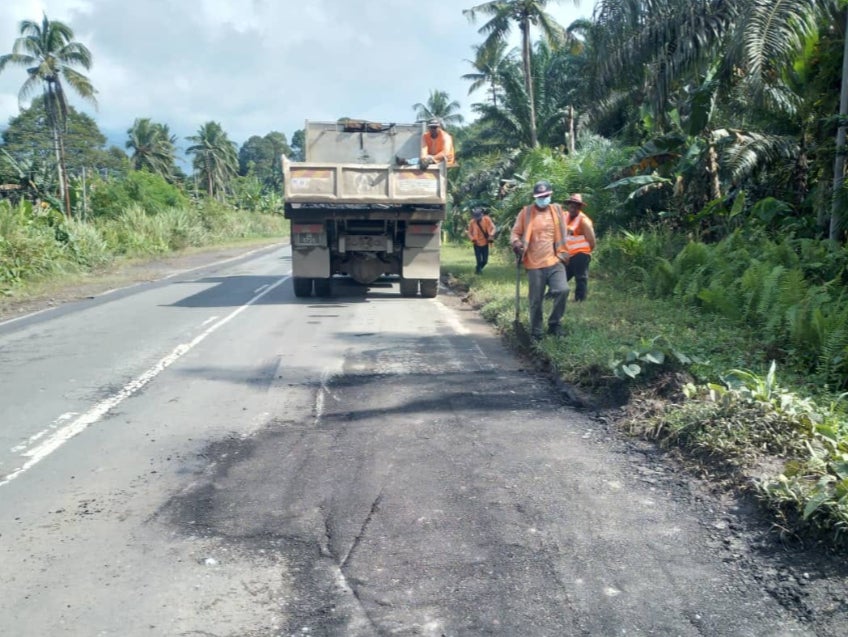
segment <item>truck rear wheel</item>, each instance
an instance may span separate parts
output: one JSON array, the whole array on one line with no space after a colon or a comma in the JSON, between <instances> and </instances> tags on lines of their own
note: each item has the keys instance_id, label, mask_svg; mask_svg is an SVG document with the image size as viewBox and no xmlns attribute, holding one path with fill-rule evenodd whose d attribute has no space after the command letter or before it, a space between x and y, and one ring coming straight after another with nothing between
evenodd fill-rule
<instances>
[{"instance_id":1,"label":"truck rear wheel","mask_svg":"<svg viewBox=\"0 0 848 637\"><path fill-rule=\"evenodd\" d=\"M401 296L406 297L412 297L418 294L418 279L410 279L400 278L400 292Z\"/></svg>"},{"instance_id":2,"label":"truck rear wheel","mask_svg":"<svg viewBox=\"0 0 848 637\"><path fill-rule=\"evenodd\" d=\"M331 296L331 278L315 278L314 281L314 287L315 295L319 297L327 297Z\"/></svg>"},{"instance_id":3,"label":"truck rear wheel","mask_svg":"<svg viewBox=\"0 0 848 637\"><path fill-rule=\"evenodd\" d=\"M437 296L438 290L438 280L429 279L427 280L421 280L420 284L422 297L429 298L433 298Z\"/></svg>"},{"instance_id":4,"label":"truck rear wheel","mask_svg":"<svg viewBox=\"0 0 848 637\"><path fill-rule=\"evenodd\" d=\"M313 283L312 279L301 277L294 277L292 279L295 296L301 298L311 296L312 293Z\"/></svg>"}]
</instances>

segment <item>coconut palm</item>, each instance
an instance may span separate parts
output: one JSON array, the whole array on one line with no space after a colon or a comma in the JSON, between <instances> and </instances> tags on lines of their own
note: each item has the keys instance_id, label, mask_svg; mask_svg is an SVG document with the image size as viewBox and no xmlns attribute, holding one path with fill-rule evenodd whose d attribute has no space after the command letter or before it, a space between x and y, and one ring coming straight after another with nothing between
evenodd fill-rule
<instances>
[{"instance_id":1,"label":"coconut palm","mask_svg":"<svg viewBox=\"0 0 848 637\"><path fill-rule=\"evenodd\" d=\"M208 196L213 197L221 197L225 191L226 187L230 180L238 174L238 157L235 143L229 140L226 133L218 122L211 121L202 125L198 130L197 134L185 138L193 144L186 149L187 154L193 155L193 165L196 175L205 185Z\"/></svg>"},{"instance_id":2,"label":"coconut palm","mask_svg":"<svg viewBox=\"0 0 848 637\"><path fill-rule=\"evenodd\" d=\"M478 31L486 37L485 46L492 45L496 42L505 40L510 34L513 24L517 25L520 31L525 90L529 101L531 141L534 147L538 145L534 99L531 72L532 47L530 30L533 25L541 30L543 36L553 43L558 44L564 42L567 38L566 32L545 9L550 0L490 0L462 12L474 23L479 13L491 17ZM574 0L575 4L579 4L578 0Z\"/></svg>"},{"instance_id":3,"label":"coconut palm","mask_svg":"<svg viewBox=\"0 0 848 637\"><path fill-rule=\"evenodd\" d=\"M420 120L426 120L432 118L439 118L446 127L452 124L461 124L464 120L463 116L459 113L460 105L456 100L451 101L447 92L436 90L431 90L430 95L427 100L426 104L418 103L414 104L413 108L416 112L416 117Z\"/></svg>"},{"instance_id":4,"label":"coconut palm","mask_svg":"<svg viewBox=\"0 0 848 637\"><path fill-rule=\"evenodd\" d=\"M539 124L537 131L537 142L552 147L566 147L573 152L573 107L582 105L577 87L579 67L570 51L565 48L553 49L543 40L536 43L531 63L535 107L533 111ZM512 61L501 66L496 78L502 94L500 102L496 105L489 102L472 104L472 108L479 116L484 126L482 138L511 149L525 149L534 147L530 103L525 87L522 70L518 62Z\"/></svg>"},{"instance_id":5,"label":"coconut palm","mask_svg":"<svg viewBox=\"0 0 848 637\"><path fill-rule=\"evenodd\" d=\"M176 136L171 134L167 125L153 122L148 118L139 118L134 121L133 126L126 131L129 137L125 144L125 148L132 151L130 159L134 169L139 170L146 169L167 179L172 178L176 152Z\"/></svg>"},{"instance_id":6,"label":"coconut palm","mask_svg":"<svg viewBox=\"0 0 848 637\"><path fill-rule=\"evenodd\" d=\"M465 60L474 67L474 72L463 75L462 79L472 82L468 91L468 95L488 84L487 90L491 93L492 106L497 107L499 90L497 83L497 77L499 70L507 58L507 43L501 40L488 44L474 45L475 56L474 60Z\"/></svg>"},{"instance_id":7,"label":"coconut palm","mask_svg":"<svg viewBox=\"0 0 848 637\"><path fill-rule=\"evenodd\" d=\"M0 73L9 63L26 68L28 77L19 91L19 102L23 103L32 97L39 88L43 91L46 110L53 137L59 181L60 197L64 204L66 216L71 216L71 207L67 172L65 164L64 136L68 107L63 81L84 99L95 105L95 90L89 79L73 67L81 67L87 70L91 68L92 56L85 46L73 40L74 35L71 28L59 21L52 21L44 14L41 23L25 20L19 24L20 37L15 40L11 53L0 56Z\"/></svg>"}]
</instances>

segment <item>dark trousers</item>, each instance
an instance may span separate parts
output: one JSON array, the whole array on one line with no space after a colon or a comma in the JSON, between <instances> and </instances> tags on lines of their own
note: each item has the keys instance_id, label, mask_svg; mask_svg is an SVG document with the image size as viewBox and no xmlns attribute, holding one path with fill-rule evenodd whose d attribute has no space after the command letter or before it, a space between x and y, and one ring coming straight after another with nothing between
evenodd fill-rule
<instances>
[{"instance_id":1,"label":"dark trousers","mask_svg":"<svg viewBox=\"0 0 848 637\"><path fill-rule=\"evenodd\" d=\"M543 302L547 288L549 297L554 301L548 321L548 330L558 329L565 311L569 288L563 263L559 263L545 268L527 270L529 289L528 297L530 310L530 319L531 335L535 338L540 338L543 333Z\"/></svg>"},{"instance_id":2,"label":"dark trousers","mask_svg":"<svg viewBox=\"0 0 848 637\"><path fill-rule=\"evenodd\" d=\"M476 260L476 272L480 273L487 264L489 255L489 245L479 246L475 244L474 247L474 252Z\"/></svg>"},{"instance_id":3,"label":"dark trousers","mask_svg":"<svg viewBox=\"0 0 848 637\"><path fill-rule=\"evenodd\" d=\"M588 290L588 272L591 255L586 253L579 253L571 256L566 267L566 272L567 280L575 279L575 301L582 301L586 299Z\"/></svg>"}]
</instances>

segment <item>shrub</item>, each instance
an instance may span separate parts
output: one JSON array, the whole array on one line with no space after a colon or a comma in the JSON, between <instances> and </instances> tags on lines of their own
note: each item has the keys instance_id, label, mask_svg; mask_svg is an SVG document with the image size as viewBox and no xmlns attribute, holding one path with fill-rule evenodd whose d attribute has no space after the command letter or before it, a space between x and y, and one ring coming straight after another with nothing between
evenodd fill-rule
<instances>
[{"instance_id":1,"label":"shrub","mask_svg":"<svg viewBox=\"0 0 848 637\"><path fill-rule=\"evenodd\" d=\"M146 214L153 215L170 208L188 206L188 199L179 189L160 176L144 171L132 171L120 179L98 180L93 183L91 189L91 206L95 217L117 218L124 211L134 204L140 207Z\"/></svg>"}]
</instances>

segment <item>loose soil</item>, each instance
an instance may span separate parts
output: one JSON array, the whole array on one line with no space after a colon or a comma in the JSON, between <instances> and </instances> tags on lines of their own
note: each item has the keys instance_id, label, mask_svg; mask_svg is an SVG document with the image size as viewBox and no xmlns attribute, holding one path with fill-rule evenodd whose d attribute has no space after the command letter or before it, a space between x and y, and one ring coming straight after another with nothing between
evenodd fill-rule
<instances>
[{"instance_id":1,"label":"loose soil","mask_svg":"<svg viewBox=\"0 0 848 637\"><path fill-rule=\"evenodd\" d=\"M620 425L623 418L632 414L632 405L613 405L616 401L597 401L580 394L559 379L552 379L565 400L591 412L601 435L624 441L636 461L633 479L671 491L702 513L701 522L711 538L711 549L718 551L729 566L751 576L758 582L763 594L771 596L810 627L817 636L834 637L848 634L848 555L829 546L825 542L797 537L780 528L752 495L740 490L711 468L708 460L690 458L675 450L662 449L654 443L626 436ZM100 295L112 289L160 279L227 259L231 259L278 242L261 241L233 246L208 248L150 260L119 263L108 269L72 280L46 284L25 294L0 299L0 322L67 303ZM665 378L664 384L640 399L667 400L675 385ZM446 304L462 304L464 295L462 289L442 297Z\"/></svg>"}]
</instances>

